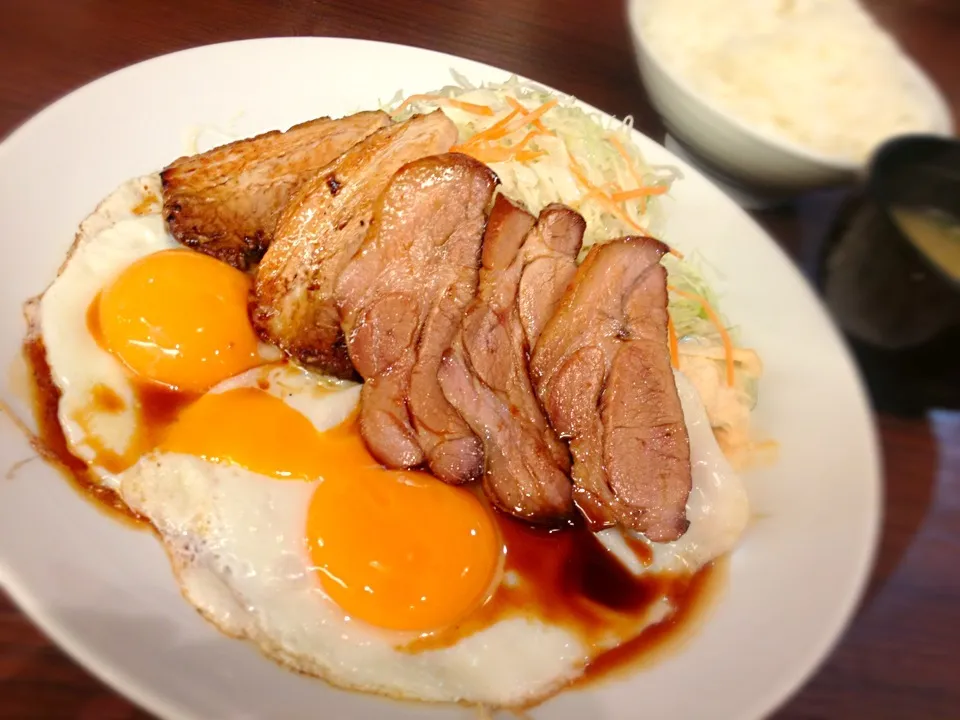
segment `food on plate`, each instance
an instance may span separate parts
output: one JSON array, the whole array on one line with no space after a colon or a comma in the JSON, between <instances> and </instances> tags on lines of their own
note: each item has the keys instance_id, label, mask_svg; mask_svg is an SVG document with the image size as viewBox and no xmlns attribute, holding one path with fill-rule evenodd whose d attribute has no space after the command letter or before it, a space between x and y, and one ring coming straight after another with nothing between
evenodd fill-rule
<instances>
[{"instance_id":1,"label":"food on plate","mask_svg":"<svg viewBox=\"0 0 960 720\"><path fill-rule=\"evenodd\" d=\"M438 377L444 395L483 443L483 487L488 498L502 511L533 522L558 523L572 517L569 451L548 423L530 382L527 359L539 333L539 327L556 304L570 279L565 270L574 270L584 228L583 219L569 208L553 204L542 211L538 220L499 194L491 211L483 241L478 296L465 312L460 327L443 358ZM526 312L521 314L521 287L527 292Z\"/></svg>"},{"instance_id":2,"label":"food on plate","mask_svg":"<svg viewBox=\"0 0 960 720\"><path fill-rule=\"evenodd\" d=\"M535 346L530 365L534 385L553 425L562 436L569 438L573 459L574 500L593 528L619 525L640 532L655 541L674 541L686 531L685 509L691 485L689 443L670 364L668 345L666 270L658 263L668 248L651 238L623 238L592 248Z\"/></svg>"},{"instance_id":3,"label":"food on plate","mask_svg":"<svg viewBox=\"0 0 960 720\"><path fill-rule=\"evenodd\" d=\"M380 129L335 159L299 188L279 217L273 242L257 271L255 324L264 337L299 361L315 366L332 375L347 379L356 377L348 357L335 301L334 288L338 277L367 234L377 200L396 171L405 164L420 158L446 152L456 140L456 128L440 111Z\"/></svg>"},{"instance_id":4,"label":"food on plate","mask_svg":"<svg viewBox=\"0 0 960 720\"><path fill-rule=\"evenodd\" d=\"M416 700L465 702L496 707L533 703L566 685L607 649L627 643L692 599L698 588L690 571L732 548L747 518L744 490L716 447L692 385L681 385L694 449L696 495L688 535L676 542L654 545L643 566L620 531L542 533L492 514L467 489L448 485L420 472L382 470L367 453L350 415L357 410L359 387L345 384L318 385L316 375L286 365L258 368L204 397L205 401L225 395L216 417L235 418L224 430L211 433L211 422L183 417L179 437L197 438L186 448L173 441L151 453L122 476L121 494L135 511L150 520L165 543L186 598L228 635L246 638L286 666L348 688ZM277 478L277 467L297 472L286 451L291 434L305 445L311 432L310 453L303 454L304 474L322 473L323 482ZM217 462L192 454L205 448L227 454L217 438L232 442L234 462Z\"/></svg>"},{"instance_id":5,"label":"food on plate","mask_svg":"<svg viewBox=\"0 0 960 720\"><path fill-rule=\"evenodd\" d=\"M377 204L370 231L355 257L343 271L337 289L344 333L352 362L365 381L360 421L361 433L376 458L389 467L411 467L425 462L434 474L447 482L460 483L478 478L482 467L482 444L440 391L437 375L442 354L448 349L467 305L476 294L478 265L487 209L496 186L496 176L485 165L465 155L452 153L428 158L406 165L395 175Z\"/></svg>"},{"instance_id":6,"label":"food on plate","mask_svg":"<svg viewBox=\"0 0 960 720\"><path fill-rule=\"evenodd\" d=\"M167 551L184 597L222 632L252 641L268 658L343 687L410 699L515 707L540 701L588 674L637 656L704 601L718 561L735 547L750 513L743 485L727 460L752 454L750 419L762 366L718 312L718 300L694 263L637 230L656 223L657 201L677 174L645 165L626 133L535 87L513 80L499 86L450 88L397 103L386 123L288 191L275 228L258 213L278 196L232 175L230 205L232 229L260 225L273 242L260 263L247 253L243 272L234 254L181 245L182 222L164 209L172 191L155 174L124 183L87 218L50 288L27 304L27 349L37 386L38 448L102 498L154 528ZM224 204L220 191L193 183L190 204ZM272 154L268 176L282 178L283 160Z\"/></svg>"},{"instance_id":7,"label":"food on plate","mask_svg":"<svg viewBox=\"0 0 960 720\"><path fill-rule=\"evenodd\" d=\"M677 368L696 385L714 430L714 435L731 464L740 471L774 460L777 445L770 441L758 441L754 439L751 424L751 413L757 401L757 379L762 375L762 363L759 356L754 350L738 347L732 348L728 355L722 347L690 339L678 345ZM729 373L733 368L734 382L729 382Z\"/></svg>"},{"instance_id":8,"label":"food on plate","mask_svg":"<svg viewBox=\"0 0 960 720\"><path fill-rule=\"evenodd\" d=\"M396 121L440 107L459 126L459 150L488 164L501 180L501 192L519 203L535 215L552 202L574 208L586 221L583 247L585 251L596 242L628 234L646 234L658 224L661 211L655 200L666 194L680 172L672 167L650 165L642 158L629 136L632 120L613 124L534 84L513 79L505 83L474 87L465 79L455 75L457 83L429 94L413 96L386 108Z\"/></svg>"},{"instance_id":9,"label":"food on plate","mask_svg":"<svg viewBox=\"0 0 960 720\"><path fill-rule=\"evenodd\" d=\"M245 269L259 261L271 242L278 215L298 186L353 145L391 121L384 112L362 112L340 119L321 118L297 125L284 132L275 131L215 148L207 152L175 160L162 173L164 215L171 234L184 245L208 254L240 269Z\"/></svg>"},{"instance_id":10,"label":"food on plate","mask_svg":"<svg viewBox=\"0 0 960 720\"><path fill-rule=\"evenodd\" d=\"M814 151L856 162L865 162L876 147L893 135L938 131L938 115L918 85L917 77L900 47L857 0L788 0L780 3L767 0L694 0L682 4L671 0L651 0L642 7L641 34L654 57L698 92L745 123Z\"/></svg>"},{"instance_id":11,"label":"food on plate","mask_svg":"<svg viewBox=\"0 0 960 720\"><path fill-rule=\"evenodd\" d=\"M587 221L581 256L596 243L627 235L658 235L664 211L660 200L680 174L674 167L649 165L629 138L630 119L623 123L610 122L536 85L513 78L504 83L478 86L455 74L455 83L431 93L396 99L385 107L396 121L439 108L459 126L459 149L487 163L501 179L500 192L521 203L534 215L553 202L573 207ZM754 351L737 346L736 335L716 308L718 301L703 271L710 266L697 252L682 258L672 254L663 259L671 284L669 309L678 365L690 361L696 365L699 380L710 385L715 401L707 407L724 450L736 467L749 467L769 452L771 442L757 440L750 424L751 412L757 401L762 364Z\"/></svg>"}]
</instances>

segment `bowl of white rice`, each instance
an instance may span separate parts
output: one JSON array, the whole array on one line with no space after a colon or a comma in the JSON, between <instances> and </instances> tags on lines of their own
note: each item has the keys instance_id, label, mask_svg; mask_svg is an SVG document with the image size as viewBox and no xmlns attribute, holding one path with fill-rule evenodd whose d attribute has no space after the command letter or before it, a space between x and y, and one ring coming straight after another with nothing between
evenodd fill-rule
<instances>
[{"instance_id":1,"label":"bowl of white rice","mask_svg":"<svg viewBox=\"0 0 960 720\"><path fill-rule=\"evenodd\" d=\"M953 123L948 105L933 83L855 0L628 0L629 19L639 70L649 96L670 134L706 169L740 187L759 189L769 194L784 196L852 181L867 164L875 148L892 137L912 133L952 135Z\"/></svg>"}]
</instances>

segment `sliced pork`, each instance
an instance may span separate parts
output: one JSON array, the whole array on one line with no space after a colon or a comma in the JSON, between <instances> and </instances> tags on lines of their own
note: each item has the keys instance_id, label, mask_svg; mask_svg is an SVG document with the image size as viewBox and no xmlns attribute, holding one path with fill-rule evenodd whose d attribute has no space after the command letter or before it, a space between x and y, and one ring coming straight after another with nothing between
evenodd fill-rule
<instances>
[{"instance_id":1,"label":"sliced pork","mask_svg":"<svg viewBox=\"0 0 960 720\"><path fill-rule=\"evenodd\" d=\"M389 116L380 111L359 113L339 119L321 118L292 127L285 132L275 131L225 145L200 154L178 159L162 172L164 214L171 233L182 244L220 259L240 269L246 269L260 260L272 240L278 216L296 188L318 171L368 135L390 123Z\"/></svg>"},{"instance_id":2,"label":"sliced pork","mask_svg":"<svg viewBox=\"0 0 960 720\"><path fill-rule=\"evenodd\" d=\"M658 542L675 540L687 530L685 508L691 485L689 441L669 359L667 332L667 294L665 269L658 262L668 248L654 239L622 238L591 249L554 314L544 328L531 359L531 378L554 429L569 441L573 456L574 501L594 529L619 524Z\"/></svg>"},{"instance_id":3,"label":"sliced pork","mask_svg":"<svg viewBox=\"0 0 960 720\"><path fill-rule=\"evenodd\" d=\"M396 172L408 162L447 151L457 139L457 127L439 111L415 117L403 123L382 128L348 150L299 188L278 220L274 240L259 267L256 282L256 305L253 315L254 324L263 337L300 361L342 378L355 377L341 330L334 294L336 281L369 231L375 204Z\"/></svg>"},{"instance_id":4,"label":"sliced pork","mask_svg":"<svg viewBox=\"0 0 960 720\"><path fill-rule=\"evenodd\" d=\"M525 252L528 259L524 268L517 294L517 300L521 323L530 349L534 348L547 321L554 315L561 298L575 275L577 268L576 259L582 247L582 239L586 225L584 219L577 213L562 204L550 204L542 210L533 234L525 241Z\"/></svg>"},{"instance_id":5,"label":"sliced pork","mask_svg":"<svg viewBox=\"0 0 960 720\"><path fill-rule=\"evenodd\" d=\"M465 313L463 322L440 366L439 381L445 396L483 443L485 461L483 487L490 500L503 511L532 522L551 523L570 517L572 510L569 451L550 426L530 383L528 370L529 336L544 323L543 309L551 310L559 300L567 283L558 279L569 265L573 274L585 227L583 219L569 208L554 205L543 210L538 221L500 194L491 212L483 242L478 296ZM530 293L540 293L530 304L527 331L520 315L519 288L525 285Z\"/></svg>"},{"instance_id":6,"label":"sliced pork","mask_svg":"<svg viewBox=\"0 0 960 720\"><path fill-rule=\"evenodd\" d=\"M464 309L476 294L480 248L488 207L498 179L490 169L468 156L454 153L426 158L406 165L395 175L377 205L369 235L340 278L337 291L343 329L352 364L366 381L362 392L360 426L364 440L376 458L389 467L411 467L426 462L434 474L447 482L458 483L478 478L482 468L482 444L440 391L437 377L442 354L448 348L460 324Z\"/></svg>"}]
</instances>

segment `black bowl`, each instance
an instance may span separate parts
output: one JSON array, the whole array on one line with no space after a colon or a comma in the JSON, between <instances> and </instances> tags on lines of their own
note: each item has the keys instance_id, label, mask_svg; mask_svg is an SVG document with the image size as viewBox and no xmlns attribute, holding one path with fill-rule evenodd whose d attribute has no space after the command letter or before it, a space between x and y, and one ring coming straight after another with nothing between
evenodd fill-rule
<instances>
[{"instance_id":1,"label":"black bowl","mask_svg":"<svg viewBox=\"0 0 960 720\"><path fill-rule=\"evenodd\" d=\"M871 161L865 186L849 200L824 248L817 278L825 300L838 323L849 336L873 347L894 350L921 346L960 328L960 285L903 234L891 215L893 208L937 209L960 218L960 141L951 138L917 135L894 139L880 148Z\"/></svg>"}]
</instances>

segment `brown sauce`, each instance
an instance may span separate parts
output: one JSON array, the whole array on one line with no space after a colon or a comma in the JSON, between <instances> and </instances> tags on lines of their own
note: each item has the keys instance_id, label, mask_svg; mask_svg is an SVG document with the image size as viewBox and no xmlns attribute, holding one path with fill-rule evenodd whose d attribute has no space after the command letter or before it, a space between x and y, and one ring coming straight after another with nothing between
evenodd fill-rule
<instances>
[{"instance_id":1,"label":"brown sauce","mask_svg":"<svg viewBox=\"0 0 960 720\"><path fill-rule=\"evenodd\" d=\"M559 529L540 529L499 514L498 522L506 550L505 573L514 573L521 580L516 585L496 594L490 604L507 605L512 608L535 607L542 618L557 624L578 628L587 640L604 631L620 616L632 619L652 605L672 584L673 578L637 578L622 565L582 523Z\"/></svg>"},{"instance_id":2,"label":"brown sauce","mask_svg":"<svg viewBox=\"0 0 960 720\"><path fill-rule=\"evenodd\" d=\"M138 409L140 426L146 436L141 445L145 449L151 449L156 446L165 430L185 407L196 400L198 395L194 394L178 392L162 386L145 383L138 383L135 387Z\"/></svg>"},{"instance_id":3,"label":"brown sauce","mask_svg":"<svg viewBox=\"0 0 960 720\"><path fill-rule=\"evenodd\" d=\"M682 581L675 582L672 588L671 600L675 609L672 614L663 620L644 629L639 635L600 655L588 664L583 675L573 682L572 686L581 687L593 684L618 675L648 667L672 652L680 650L685 642L694 634L708 614L711 602L722 588L726 572L726 562L720 559L705 566Z\"/></svg>"},{"instance_id":4,"label":"brown sauce","mask_svg":"<svg viewBox=\"0 0 960 720\"><path fill-rule=\"evenodd\" d=\"M626 569L581 522L563 528L549 529L533 527L498 512L496 517L505 547L504 579L488 602L459 626L417 639L403 649L413 653L447 647L508 617L531 617L567 629L588 646L617 640L618 646L595 657L575 684L593 683L617 671L632 669L673 646L688 634L718 583L717 564L708 565L696 573L648 573L638 578ZM664 620L638 631L648 613L665 600L673 610ZM653 561L652 549L643 541L627 539L628 544L646 567Z\"/></svg>"},{"instance_id":5,"label":"brown sauce","mask_svg":"<svg viewBox=\"0 0 960 720\"><path fill-rule=\"evenodd\" d=\"M644 567L649 567L652 563L654 559L653 550L647 542L636 538L629 534L624 533L623 537L625 542Z\"/></svg>"},{"instance_id":6,"label":"brown sauce","mask_svg":"<svg viewBox=\"0 0 960 720\"><path fill-rule=\"evenodd\" d=\"M23 352L28 368L38 433L33 444L40 455L60 468L83 495L94 500L110 514L138 524L145 524L144 519L132 512L114 491L101 486L86 464L70 452L58 416L60 393L52 378L43 342L38 336L25 340ZM122 454L95 443L95 434L90 434L88 441L96 457L95 464L111 473L119 473L132 465L142 453L156 446L165 430L185 406L194 400L195 396L148 383L135 383L134 388L137 413L137 428L129 450ZM89 409L71 418L83 428L97 412L114 413L126 410L126 403L115 391L104 385L95 385L91 392ZM95 301L87 315L88 326L96 316Z\"/></svg>"},{"instance_id":7,"label":"brown sauce","mask_svg":"<svg viewBox=\"0 0 960 720\"><path fill-rule=\"evenodd\" d=\"M144 518L130 510L115 492L100 485L84 463L70 452L58 417L60 393L51 376L42 339L38 338L28 338L23 347L23 353L29 369L32 382L33 403L38 432L32 440L33 447L43 458L61 470L63 474L83 496L93 501L110 516L138 527L145 527L149 524Z\"/></svg>"}]
</instances>

